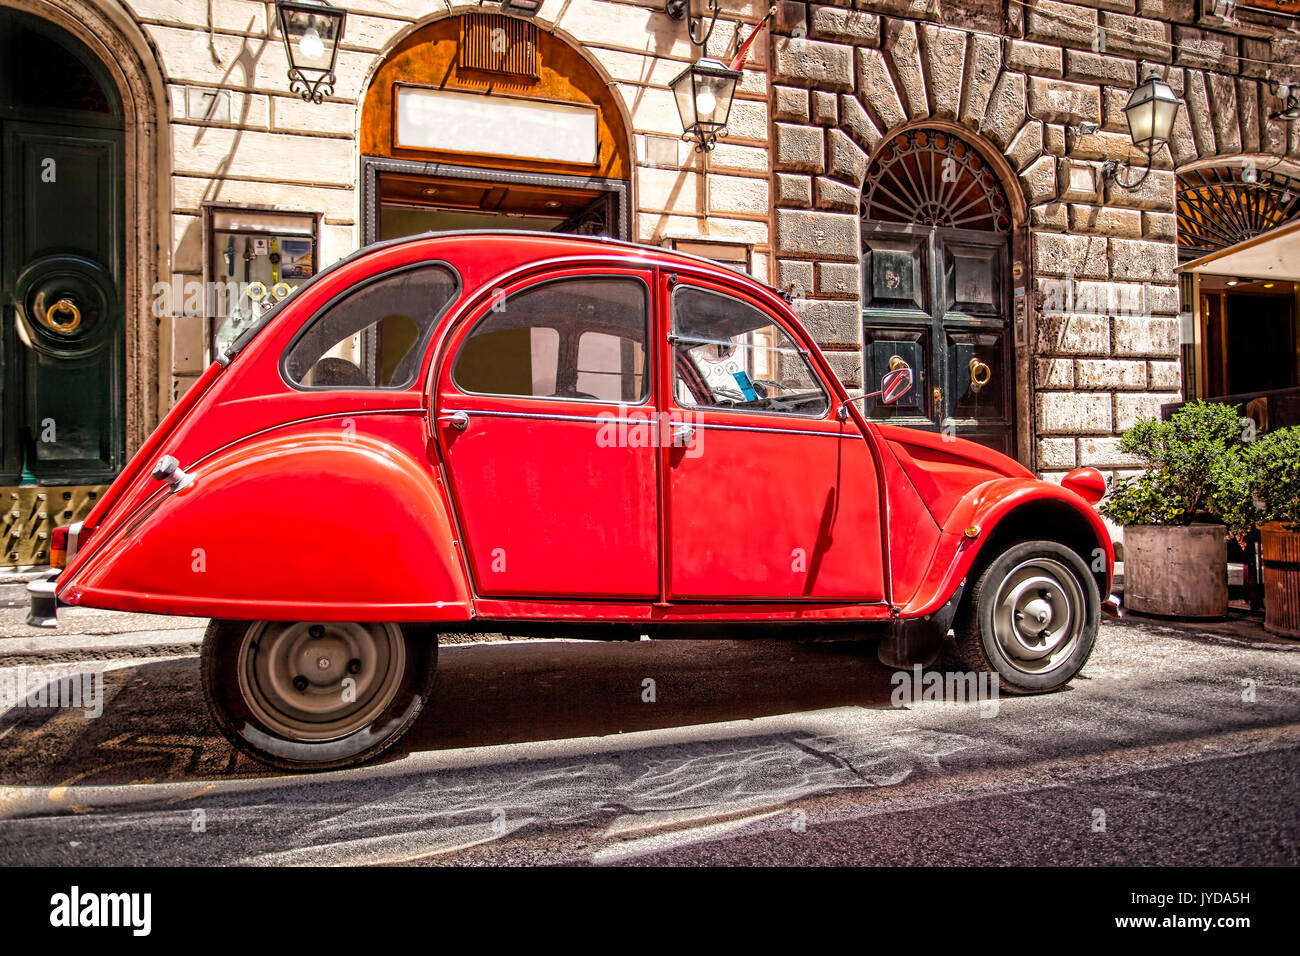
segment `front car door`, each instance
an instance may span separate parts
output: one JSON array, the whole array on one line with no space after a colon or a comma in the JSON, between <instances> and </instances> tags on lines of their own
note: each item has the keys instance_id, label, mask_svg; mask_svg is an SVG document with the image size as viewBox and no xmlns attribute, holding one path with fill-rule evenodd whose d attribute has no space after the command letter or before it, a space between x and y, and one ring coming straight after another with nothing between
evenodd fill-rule
<instances>
[{"instance_id":1,"label":"front car door","mask_svg":"<svg viewBox=\"0 0 1300 956\"><path fill-rule=\"evenodd\" d=\"M853 420L840 422L831 415L832 396L795 334L758 301L732 283L665 272L660 284L670 333L661 351L668 391L665 400L673 440L662 451L666 477L668 598L679 601L799 601L873 603L885 600L879 479L870 447Z\"/></svg>"},{"instance_id":2,"label":"front car door","mask_svg":"<svg viewBox=\"0 0 1300 956\"><path fill-rule=\"evenodd\" d=\"M476 592L480 596L608 600L657 598L660 594L657 465L651 432L656 413L648 364L653 274L647 270L587 267L553 271L502 287L452 333L436 381L435 430L446 467Z\"/></svg>"}]
</instances>

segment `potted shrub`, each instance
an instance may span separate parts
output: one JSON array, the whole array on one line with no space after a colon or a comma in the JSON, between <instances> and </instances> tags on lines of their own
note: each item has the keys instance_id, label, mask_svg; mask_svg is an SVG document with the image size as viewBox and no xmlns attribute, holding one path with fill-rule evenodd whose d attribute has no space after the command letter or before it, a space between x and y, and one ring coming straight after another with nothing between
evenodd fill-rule
<instances>
[{"instance_id":1,"label":"potted shrub","mask_svg":"<svg viewBox=\"0 0 1300 956\"><path fill-rule=\"evenodd\" d=\"M1124 597L1126 607L1139 612L1176 617L1204 618L1225 616L1228 605L1227 566L1227 534L1243 534L1253 525L1255 516L1246 493L1242 419L1232 406L1197 401L1186 405L1168 420L1142 419L1120 438L1120 450L1137 458L1147 470L1142 475L1116 480L1100 512L1124 528Z\"/></svg>"},{"instance_id":2,"label":"potted shrub","mask_svg":"<svg viewBox=\"0 0 1300 956\"><path fill-rule=\"evenodd\" d=\"M1261 544L1265 598L1265 628L1273 633L1300 639L1300 427L1290 427L1270 432L1250 443L1244 457L1248 493L1263 510L1258 516Z\"/></svg>"}]
</instances>

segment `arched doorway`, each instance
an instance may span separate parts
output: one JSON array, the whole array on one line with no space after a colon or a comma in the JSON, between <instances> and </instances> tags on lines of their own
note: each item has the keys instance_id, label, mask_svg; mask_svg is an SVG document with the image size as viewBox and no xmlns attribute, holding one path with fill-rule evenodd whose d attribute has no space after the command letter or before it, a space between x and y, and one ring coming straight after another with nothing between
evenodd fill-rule
<instances>
[{"instance_id":1,"label":"arched doorway","mask_svg":"<svg viewBox=\"0 0 1300 956\"><path fill-rule=\"evenodd\" d=\"M364 96L361 120L362 204L363 239L367 242L426 231L468 228L508 228L574 232L627 238L631 231L629 193L631 159L627 127L614 93L581 53L534 22L498 14L474 13L440 19L421 27L399 42L378 68Z\"/></svg>"},{"instance_id":2,"label":"arched doorway","mask_svg":"<svg viewBox=\"0 0 1300 956\"><path fill-rule=\"evenodd\" d=\"M1218 272L1212 269L1183 276L1185 303L1195 303L1192 334L1183 348L1184 389L1187 399L1246 395L1295 388L1300 382L1300 282ZM1204 166L1179 172L1177 179L1178 256L1184 264L1249 241L1283 225L1300 221L1300 179L1247 161L1241 165Z\"/></svg>"},{"instance_id":3,"label":"arched doorway","mask_svg":"<svg viewBox=\"0 0 1300 956\"><path fill-rule=\"evenodd\" d=\"M0 485L85 486L109 482L122 464L125 452L125 340L126 232L124 190L124 110L121 98L105 67L85 44L49 21L16 10L0 8L0 221L0 301L3 305L3 331L0 337L0 383L3 430L0 434ZM36 563L46 560L38 541L27 542L30 521L5 546L4 563ZM42 521L56 507L40 509Z\"/></svg>"},{"instance_id":4,"label":"arched doorway","mask_svg":"<svg viewBox=\"0 0 1300 956\"><path fill-rule=\"evenodd\" d=\"M1015 366L1011 337L1012 287L1010 261L1015 212L996 172L978 149L950 130L922 127L900 131L876 151L864 181L861 209L863 272L864 382L876 382L899 357L915 370L917 387L897 405L874 409L877 417L975 440L1015 456Z\"/></svg>"}]
</instances>

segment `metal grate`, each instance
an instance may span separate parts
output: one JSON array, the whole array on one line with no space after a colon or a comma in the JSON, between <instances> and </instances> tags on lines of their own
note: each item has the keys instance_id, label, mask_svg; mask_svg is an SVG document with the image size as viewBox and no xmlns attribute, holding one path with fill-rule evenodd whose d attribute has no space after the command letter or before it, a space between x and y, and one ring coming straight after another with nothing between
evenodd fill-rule
<instances>
[{"instance_id":1,"label":"metal grate","mask_svg":"<svg viewBox=\"0 0 1300 956\"><path fill-rule=\"evenodd\" d=\"M459 64L462 69L484 71L538 79L536 45L536 26L531 22L498 14L471 14L463 17L459 51Z\"/></svg>"},{"instance_id":2,"label":"metal grate","mask_svg":"<svg viewBox=\"0 0 1300 956\"><path fill-rule=\"evenodd\" d=\"M916 129L900 133L883 148L869 170L864 184L861 215L866 220L1004 232L1009 231L1011 224L1008 200L997 176L973 147L947 132L929 129Z\"/></svg>"},{"instance_id":3,"label":"metal grate","mask_svg":"<svg viewBox=\"0 0 1300 956\"><path fill-rule=\"evenodd\" d=\"M1300 180L1271 171L1236 167L1209 167L1181 173L1177 178L1178 249L1181 259L1195 258L1261 234L1282 224L1300 219Z\"/></svg>"}]
</instances>

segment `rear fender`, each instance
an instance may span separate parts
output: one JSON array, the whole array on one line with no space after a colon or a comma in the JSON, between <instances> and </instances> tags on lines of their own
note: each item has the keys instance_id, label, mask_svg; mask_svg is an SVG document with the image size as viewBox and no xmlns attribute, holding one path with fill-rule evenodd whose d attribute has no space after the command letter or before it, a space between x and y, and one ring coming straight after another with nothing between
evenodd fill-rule
<instances>
[{"instance_id":1,"label":"rear fender","mask_svg":"<svg viewBox=\"0 0 1300 956\"><path fill-rule=\"evenodd\" d=\"M443 494L426 466L392 444L361 435L315 429L240 443L192 467L193 482L174 493L163 487L91 557L58 584L62 603L129 611L250 620L407 621L466 620L471 616L469 591Z\"/></svg>"},{"instance_id":2,"label":"rear fender","mask_svg":"<svg viewBox=\"0 0 1300 956\"><path fill-rule=\"evenodd\" d=\"M943 526L928 575L910 603L903 610L903 617L927 616L940 610L975 567L983 567L1015 539L1034 538L1058 541L1074 549L1091 569L1103 601L1109 595L1114 573L1114 555L1108 530L1096 512L1078 495L1053 483L1019 478L994 479L974 487L959 500Z\"/></svg>"}]
</instances>

